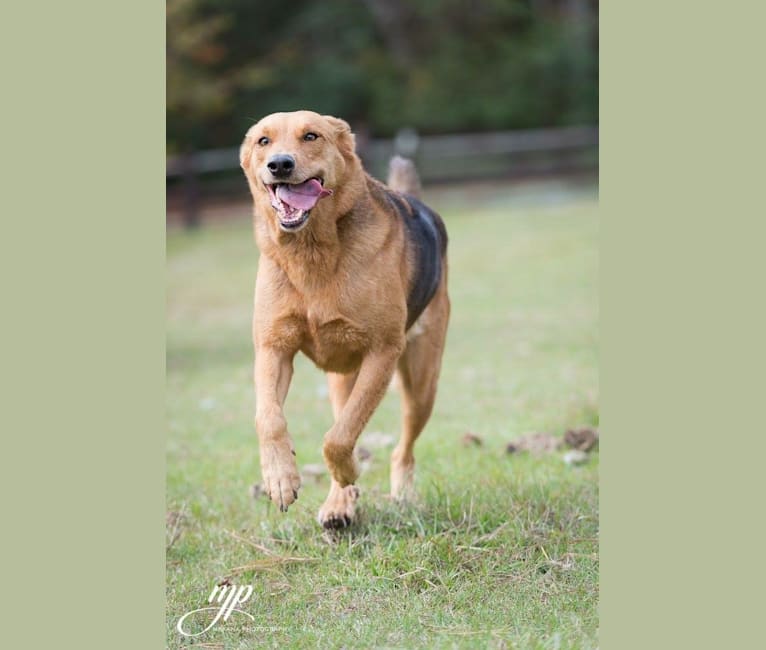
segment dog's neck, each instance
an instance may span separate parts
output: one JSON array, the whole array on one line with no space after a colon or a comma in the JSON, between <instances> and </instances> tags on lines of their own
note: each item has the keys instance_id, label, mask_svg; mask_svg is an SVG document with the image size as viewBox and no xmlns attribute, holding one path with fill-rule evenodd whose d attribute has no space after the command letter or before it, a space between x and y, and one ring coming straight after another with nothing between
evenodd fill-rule
<instances>
[{"instance_id":1,"label":"dog's neck","mask_svg":"<svg viewBox=\"0 0 766 650\"><path fill-rule=\"evenodd\" d=\"M262 255L266 255L281 268L292 285L303 294L324 286L335 278L344 256L360 254L351 245L360 238L349 237L351 230L361 227L369 218L372 199L368 188L369 177L360 169L360 182L339 188L333 197L329 197L316 206L306 226L297 233L284 232L276 225L275 220L256 216L255 223L256 240ZM374 248L376 238L367 223L364 237L366 248ZM272 206L262 206L266 210L270 210Z\"/></svg>"},{"instance_id":2,"label":"dog's neck","mask_svg":"<svg viewBox=\"0 0 766 650\"><path fill-rule=\"evenodd\" d=\"M274 232L268 223L260 223L256 220L256 238L262 255L268 256L285 274L292 285L302 293L323 285L332 275L337 268L341 252L340 240L334 222L331 227L317 228L315 224L310 223L298 233L285 233L281 231ZM264 234L259 237L259 232Z\"/></svg>"}]
</instances>

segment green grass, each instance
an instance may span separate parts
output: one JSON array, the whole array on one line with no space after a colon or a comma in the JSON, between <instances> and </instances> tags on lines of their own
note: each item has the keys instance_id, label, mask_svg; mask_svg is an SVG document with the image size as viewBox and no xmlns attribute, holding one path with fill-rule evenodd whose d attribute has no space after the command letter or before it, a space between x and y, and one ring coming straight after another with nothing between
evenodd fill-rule
<instances>
[{"instance_id":1,"label":"green grass","mask_svg":"<svg viewBox=\"0 0 766 650\"><path fill-rule=\"evenodd\" d=\"M252 499L247 489L259 480L257 441L253 426L251 307L257 256L247 212L239 220L207 226L197 233L169 231L167 241L167 510L184 513L167 554L167 642L169 647L251 648L256 647L325 648L593 648L598 646L598 453L582 467L565 466L560 454L538 457L504 454L504 444L527 431L562 433L569 427L598 424L598 270L596 200L593 191L553 192L487 186L431 193L426 199L444 216L450 236L450 289L453 310L435 413L416 446L418 502L402 508L386 500L389 448L370 448L373 457L359 482L362 492L360 523L336 536L325 535L314 519L328 489L327 476L305 481L298 502L284 515L264 499ZM321 440L332 421L323 374L300 356L285 410L300 465L322 463ZM252 584L255 592L243 608L256 617L252 624L238 613L195 640L181 638L174 627L182 613L204 606L214 584L227 576L234 585ZM365 431L398 434L398 396L388 394ZM483 438L483 446L464 447L460 438L469 430Z\"/></svg>"}]
</instances>

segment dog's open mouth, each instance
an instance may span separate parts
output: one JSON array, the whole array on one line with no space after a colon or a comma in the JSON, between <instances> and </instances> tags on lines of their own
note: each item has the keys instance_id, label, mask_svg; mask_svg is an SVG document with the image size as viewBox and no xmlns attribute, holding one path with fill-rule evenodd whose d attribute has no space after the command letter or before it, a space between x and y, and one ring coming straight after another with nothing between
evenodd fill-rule
<instances>
[{"instance_id":1,"label":"dog's open mouth","mask_svg":"<svg viewBox=\"0 0 766 650\"><path fill-rule=\"evenodd\" d=\"M281 228L286 231L297 231L307 222L311 210L321 198L331 195L333 191L323 188L323 179L315 177L299 184L279 183L266 185L272 205L277 213Z\"/></svg>"}]
</instances>

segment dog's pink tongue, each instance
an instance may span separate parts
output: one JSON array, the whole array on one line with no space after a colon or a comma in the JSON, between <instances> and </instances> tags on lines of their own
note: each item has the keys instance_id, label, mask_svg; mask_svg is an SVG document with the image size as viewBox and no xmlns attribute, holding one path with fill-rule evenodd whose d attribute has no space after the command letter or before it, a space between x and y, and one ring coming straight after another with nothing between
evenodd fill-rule
<instances>
[{"instance_id":1,"label":"dog's pink tongue","mask_svg":"<svg viewBox=\"0 0 766 650\"><path fill-rule=\"evenodd\" d=\"M312 209L320 198L328 196L332 194L332 190L325 189L317 179L311 179L303 183L295 185L288 185L286 184L278 186L276 193L279 199L293 208L305 211Z\"/></svg>"}]
</instances>

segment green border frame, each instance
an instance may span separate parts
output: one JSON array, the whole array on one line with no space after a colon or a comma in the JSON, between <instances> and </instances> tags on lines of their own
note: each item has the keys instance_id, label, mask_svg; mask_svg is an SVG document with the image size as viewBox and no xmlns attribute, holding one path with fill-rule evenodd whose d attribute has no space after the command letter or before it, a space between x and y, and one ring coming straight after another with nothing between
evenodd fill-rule
<instances>
[{"instance_id":1,"label":"green border frame","mask_svg":"<svg viewBox=\"0 0 766 650\"><path fill-rule=\"evenodd\" d=\"M604 3L601 12L602 430L602 646L613 648L748 647L759 638L762 498L764 368L763 139L763 8L756 3L714 4ZM158 647L164 637L164 322L164 7L81 2L17 7L3 20L4 146L3 363L7 399L3 466L5 588L14 602L2 632L6 647Z\"/></svg>"},{"instance_id":2,"label":"green border frame","mask_svg":"<svg viewBox=\"0 0 766 650\"><path fill-rule=\"evenodd\" d=\"M2 463L4 513L3 582L13 611L4 611L0 645L10 648L155 648L164 646L164 304L165 29L163 4L89 2L16 5L3 10L2 66L3 70L3 301L4 447Z\"/></svg>"},{"instance_id":3,"label":"green border frame","mask_svg":"<svg viewBox=\"0 0 766 650\"><path fill-rule=\"evenodd\" d=\"M754 481L762 475L764 378L764 273L763 126L765 111L763 82L763 6L756 4L649 3L605 3L601 6L600 65L601 378L601 592L601 645L605 648L735 648L756 646L763 598L757 591L763 570L752 552L763 546L763 536L754 532L763 519L762 492Z\"/></svg>"}]
</instances>

